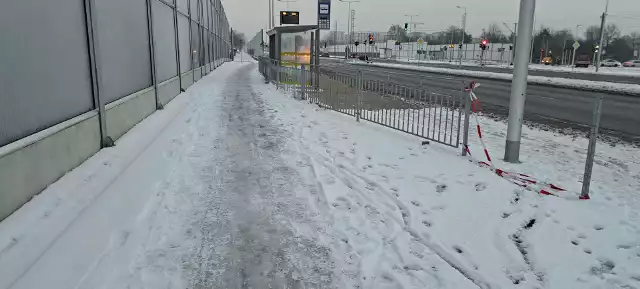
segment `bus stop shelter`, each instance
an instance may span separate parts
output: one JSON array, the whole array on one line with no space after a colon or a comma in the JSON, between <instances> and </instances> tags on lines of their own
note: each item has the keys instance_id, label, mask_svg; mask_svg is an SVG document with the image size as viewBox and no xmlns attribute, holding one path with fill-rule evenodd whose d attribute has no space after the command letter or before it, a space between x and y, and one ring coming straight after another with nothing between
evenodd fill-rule
<instances>
[{"instance_id":1,"label":"bus stop shelter","mask_svg":"<svg viewBox=\"0 0 640 289\"><path fill-rule=\"evenodd\" d=\"M279 66L286 67L301 68L315 72L317 78L318 67L319 63L319 31L317 25L289 25L283 26L275 27L267 32L269 52L269 59ZM317 79L311 81L317 83Z\"/></svg>"}]
</instances>

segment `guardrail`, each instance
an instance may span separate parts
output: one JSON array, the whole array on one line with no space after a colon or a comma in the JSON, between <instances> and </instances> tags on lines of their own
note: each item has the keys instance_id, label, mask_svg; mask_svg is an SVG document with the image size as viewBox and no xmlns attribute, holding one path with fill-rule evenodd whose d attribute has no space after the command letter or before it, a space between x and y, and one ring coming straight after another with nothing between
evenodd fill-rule
<instances>
[{"instance_id":1,"label":"guardrail","mask_svg":"<svg viewBox=\"0 0 640 289\"><path fill-rule=\"evenodd\" d=\"M466 145L469 125L470 101L464 94L464 89L443 91L425 86L417 87L402 85L364 74L362 70L358 69L356 75L322 69L310 69L309 64L290 63L264 58L259 58L259 69L266 81L275 84L278 88L290 92L297 98L306 100L317 105L355 117L357 121L362 119L448 146L459 148L461 144Z\"/></svg>"}]
</instances>

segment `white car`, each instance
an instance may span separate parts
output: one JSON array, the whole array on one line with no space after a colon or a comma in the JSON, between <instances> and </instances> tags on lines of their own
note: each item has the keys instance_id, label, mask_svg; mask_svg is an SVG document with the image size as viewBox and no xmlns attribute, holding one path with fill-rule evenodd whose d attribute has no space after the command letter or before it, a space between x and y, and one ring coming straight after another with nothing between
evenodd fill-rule
<instances>
[{"instance_id":1,"label":"white car","mask_svg":"<svg viewBox=\"0 0 640 289\"><path fill-rule=\"evenodd\" d=\"M621 67L622 65L620 62L612 59L606 59L602 61L601 66L604 67Z\"/></svg>"}]
</instances>

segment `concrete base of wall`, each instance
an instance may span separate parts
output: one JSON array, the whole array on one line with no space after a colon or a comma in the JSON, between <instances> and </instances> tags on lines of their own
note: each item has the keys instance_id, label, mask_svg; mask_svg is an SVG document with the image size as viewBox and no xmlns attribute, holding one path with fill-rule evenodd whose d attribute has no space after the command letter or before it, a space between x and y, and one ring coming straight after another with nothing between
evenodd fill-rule
<instances>
[{"instance_id":1,"label":"concrete base of wall","mask_svg":"<svg viewBox=\"0 0 640 289\"><path fill-rule=\"evenodd\" d=\"M163 106L170 102L172 99L180 93L180 82L178 77L174 77L159 84L158 85L158 97L160 102Z\"/></svg>"},{"instance_id":2,"label":"concrete base of wall","mask_svg":"<svg viewBox=\"0 0 640 289\"><path fill-rule=\"evenodd\" d=\"M97 111L92 111L79 116L29 136L0 148L0 222L69 171L78 166L101 149L101 140L99 118ZM152 86L106 105L106 123L108 135L115 141L137 124L156 110L155 90ZM180 82L177 76L158 85L158 98L161 104L165 105L180 93ZM193 84L193 71L181 75L182 88L186 89ZM201 79L201 69L195 69L197 79Z\"/></svg>"},{"instance_id":3,"label":"concrete base of wall","mask_svg":"<svg viewBox=\"0 0 640 289\"><path fill-rule=\"evenodd\" d=\"M78 166L88 158L100 150L101 146L100 138L100 126L97 112L89 112L10 144L0 149L0 220L4 219L49 185L57 180L70 170Z\"/></svg>"}]
</instances>

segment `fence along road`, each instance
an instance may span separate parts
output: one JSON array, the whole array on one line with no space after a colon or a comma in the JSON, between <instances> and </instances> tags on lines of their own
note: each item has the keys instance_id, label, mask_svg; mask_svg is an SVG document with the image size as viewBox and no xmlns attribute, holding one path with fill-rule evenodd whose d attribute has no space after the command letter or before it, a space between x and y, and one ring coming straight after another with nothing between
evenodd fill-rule
<instances>
[{"instance_id":1,"label":"fence along road","mask_svg":"<svg viewBox=\"0 0 640 289\"><path fill-rule=\"evenodd\" d=\"M0 39L11 39L0 44L0 185L0 221L35 195L103 147L110 145L132 127L157 109L161 109L178 94L210 71L228 60L230 49L230 28L221 0L62 0L58 1L36 0L23 0L4 3L0 13Z\"/></svg>"},{"instance_id":2,"label":"fence along road","mask_svg":"<svg viewBox=\"0 0 640 289\"><path fill-rule=\"evenodd\" d=\"M418 87L405 85L389 80L382 80L363 73L351 74L333 71L320 67L319 83L313 84L314 74L303 66L292 67L279 65L276 60L261 58L259 69L266 79L276 84L278 88L290 91L297 97L304 98L323 107L353 116L358 120L362 119L449 146L460 147L463 136L467 135L469 117L470 101L464 96L462 83L456 88L443 88L427 86Z\"/></svg>"},{"instance_id":3,"label":"fence along road","mask_svg":"<svg viewBox=\"0 0 640 289\"><path fill-rule=\"evenodd\" d=\"M533 84L529 84L527 91L528 96L525 108L525 119L532 122L551 126L557 128L569 128L587 132L591 124L594 104L600 93L563 88L559 88ZM427 86L443 89L460 87L462 83L469 81L468 77L416 71L408 71L389 68L377 67L356 66L348 63L323 59L323 69L350 75L355 75L359 67L367 77L383 81L390 81L400 84L415 87ZM640 122L640 102L634 97L612 94L605 94L602 108L601 133L635 143L640 143L640 126L635 125ZM480 79L481 86L475 91L483 102L484 112L501 117L507 116L508 112L510 81Z\"/></svg>"}]
</instances>

